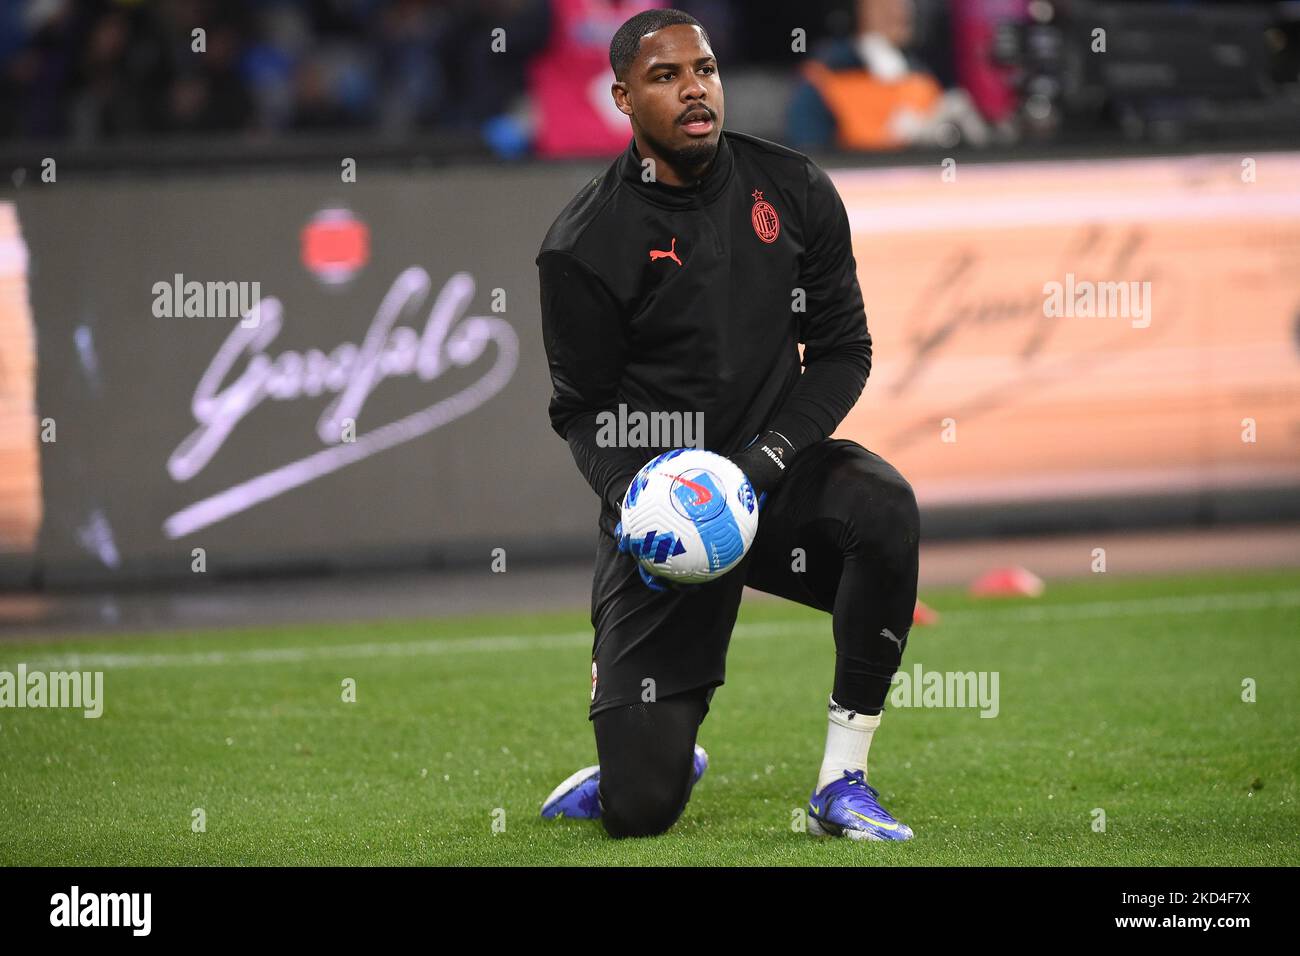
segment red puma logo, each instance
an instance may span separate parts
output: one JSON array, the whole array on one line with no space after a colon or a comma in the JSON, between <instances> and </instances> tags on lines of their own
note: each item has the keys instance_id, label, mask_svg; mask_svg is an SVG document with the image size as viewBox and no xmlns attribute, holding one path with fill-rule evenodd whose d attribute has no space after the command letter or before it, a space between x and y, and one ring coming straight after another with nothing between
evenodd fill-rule
<instances>
[{"instance_id":1,"label":"red puma logo","mask_svg":"<svg viewBox=\"0 0 1300 956\"><path fill-rule=\"evenodd\" d=\"M654 261L661 258L669 258L681 266L682 262L675 253L675 237L673 237L669 250L649 250L650 261Z\"/></svg>"}]
</instances>

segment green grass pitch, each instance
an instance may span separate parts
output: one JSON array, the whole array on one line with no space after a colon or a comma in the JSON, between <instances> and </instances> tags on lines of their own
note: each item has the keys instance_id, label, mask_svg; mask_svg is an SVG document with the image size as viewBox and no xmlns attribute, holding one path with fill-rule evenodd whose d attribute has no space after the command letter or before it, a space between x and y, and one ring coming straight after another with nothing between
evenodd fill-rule
<instances>
[{"instance_id":1,"label":"green grass pitch","mask_svg":"<svg viewBox=\"0 0 1300 956\"><path fill-rule=\"evenodd\" d=\"M585 612L246 630L23 644L0 643L0 668L104 670L105 714L96 720L68 710L0 709L0 863L7 865L407 864L992 865L1297 865L1300 828L1300 571L1158 579L1095 578L1052 585L1042 598L978 602L952 591L922 595L944 615L938 626L914 628L904 669L998 672L1000 713L989 720L973 709L889 708L872 748L871 776L888 808L917 831L910 844L875 844L812 838L791 828L795 810L805 804L820 760L833 655L829 616L780 601L747 601L730 650L728 676L699 735L713 762L678 825L662 838L613 842L591 821L542 821L539 802L559 780L596 757L587 707L590 633ZM1256 702L1241 700L1246 678L1256 681ZM356 681L356 702L342 701L346 678ZM1105 832L1093 830L1096 808L1105 812ZM194 832L195 809L205 816L204 832Z\"/></svg>"}]
</instances>

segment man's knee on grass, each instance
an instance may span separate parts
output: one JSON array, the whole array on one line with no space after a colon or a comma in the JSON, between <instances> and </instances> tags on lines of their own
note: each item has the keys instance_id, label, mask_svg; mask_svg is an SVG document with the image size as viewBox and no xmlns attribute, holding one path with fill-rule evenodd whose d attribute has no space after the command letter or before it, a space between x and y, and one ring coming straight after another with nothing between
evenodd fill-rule
<instances>
[{"instance_id":1,"label":"man's knee on grass","mask_svg":"<svg viewBox=\"0 0 1300 956\"><path fill-rule=\"evenodd\" d=\"M600 792L603 825L610 836L615 838L655 836L666 832L682 814L688 800L690 788L690 770L683 779L666 779L662 777L618 782L602 777Z\"/></svg>"}]
</instances>

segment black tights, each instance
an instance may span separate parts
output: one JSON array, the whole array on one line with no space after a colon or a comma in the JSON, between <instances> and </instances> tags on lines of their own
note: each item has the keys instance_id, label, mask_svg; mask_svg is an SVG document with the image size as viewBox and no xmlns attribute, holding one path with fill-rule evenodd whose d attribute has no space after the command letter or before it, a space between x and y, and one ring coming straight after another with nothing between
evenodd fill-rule
<instances>
[{"instance_id":1,"label":"black tights","mask_svg":"<svg viewBox=\"0 0 1300 956\"><path fill-rule=\"evenodd\" d=\"M593 718L601 774L600 791L603 824L611 837L651 836L667 831L683 812L693 786L693 752L698 728L707 711L706 688L663 698L653 703L638 703L605 710Z\"/></svg>"}]
</instances>

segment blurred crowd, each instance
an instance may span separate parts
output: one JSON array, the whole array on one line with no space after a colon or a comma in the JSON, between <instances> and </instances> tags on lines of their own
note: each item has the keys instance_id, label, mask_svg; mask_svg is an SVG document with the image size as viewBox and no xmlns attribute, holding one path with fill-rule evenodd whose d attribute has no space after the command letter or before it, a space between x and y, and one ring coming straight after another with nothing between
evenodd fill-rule
<instances>
[{"instance_id":1,"label":"blurred crowd","mask_svg":"<svg viewBox=\"0 0 1300 956\"><path fill-rule=\"evenodd\" d=\"M294 131L361 130L381 138L458 129L474 132L501 154L592 155L616 151L627 139L626 119L609 113L607 44L618 24L640 9L671 5L695 15L708 29L725 78L738 68L782 78L785 88L781 135L796 146L884 149L920 142L985 142L998 136L1027 96L1023 75L996 56L1000 24L1030 19L1040 0L471 0L5 0L0 9L0 139L101 143L179 134L232 134L259 141ZM802 52L791 40L794 27L807 31Z\"/></svg>"},{"instance_id":2,"label":"blurred crowd","mask_svg":"<svg viewBox=\"0 0 1300 956\"><path fill-rule=\"evenodd\" d=\"M358 127L394 130L479 120L501 107L502 82L494 74L512 61L464 63L475 58L466 39L485 17L524 15L542 3L472 3L438 0L25 0L7 5L2 49L4 98L12 107L4 117L6 137L68 138L83 142L164 133L247 131L266 134L287 130Z\"/></svg>"}]
</instances>

